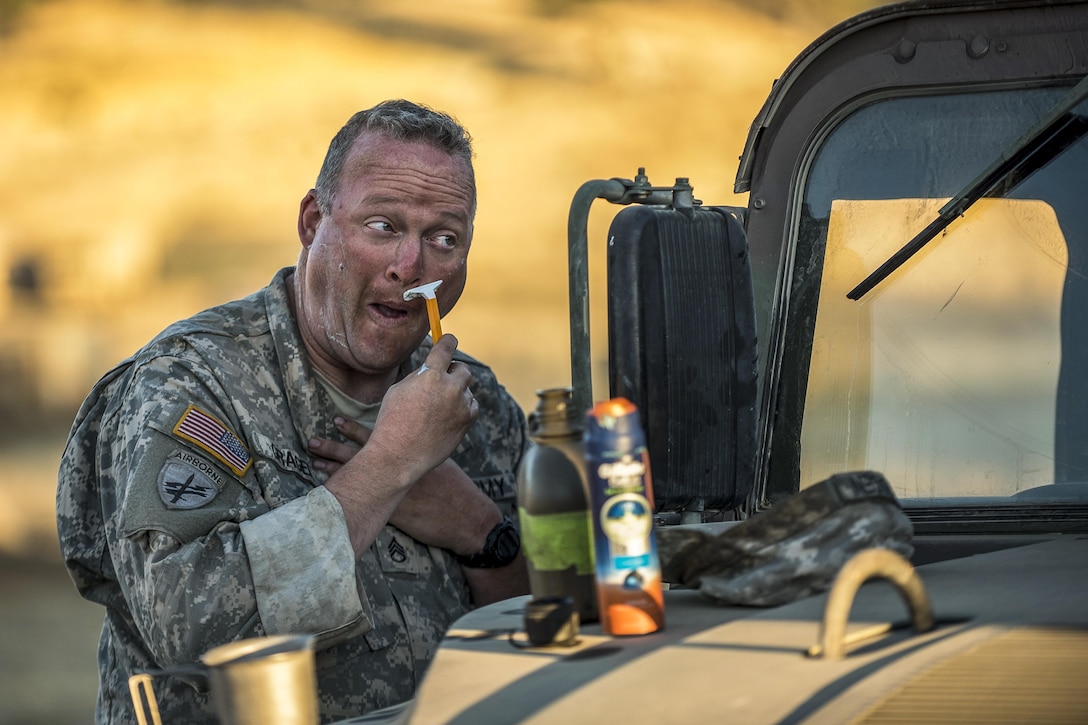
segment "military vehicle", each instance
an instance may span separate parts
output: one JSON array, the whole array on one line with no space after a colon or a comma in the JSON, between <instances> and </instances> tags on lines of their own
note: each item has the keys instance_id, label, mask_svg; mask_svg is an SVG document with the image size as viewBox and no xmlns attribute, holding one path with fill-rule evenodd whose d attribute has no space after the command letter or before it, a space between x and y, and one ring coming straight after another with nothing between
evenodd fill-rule
<instances>
[{"instance_id":1,"label":"military vehicle","mask_svg":"<svg viewBox=\"0 0 1088 725\"><path fill-rule=\"evenodd\" d=\"M829 591L771 607L700 604L682 587L668 591L665 632L637 639L603 640L589 627L578 647L533 650L536 660L517 659L494 633L518 628L518 608L503 603L469 614L451 632L420 691L412 722L1088 722L1088 351L1088 2L1007 0L913 1L872 9L837 25L811 44L783 73L751 126L734 187L750 195L744 209L698 202L698 178L655 187L646 174L589 181L576 192L570 215L572 386L580 407L608 392L638 403L651 450L659 535L687 528L722 536L768 516L841 473L862 472L885 479L914 530L908 566L848 562ZM592 390L588 322L587 247L603 242L608 254L609 391ZM622 205L605 240L586 240L586 210L601 199ZM768 573L782 584L804 573L808 558L785 547L776 551L793 569ZM846 486L844 497L866 498L865 488Z\"/></svg>"}]
</instances>

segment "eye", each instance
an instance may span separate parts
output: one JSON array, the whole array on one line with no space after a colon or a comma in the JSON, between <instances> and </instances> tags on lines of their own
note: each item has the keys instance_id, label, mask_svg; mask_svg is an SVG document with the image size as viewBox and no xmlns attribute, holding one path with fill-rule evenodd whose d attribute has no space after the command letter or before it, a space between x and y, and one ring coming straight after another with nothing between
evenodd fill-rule
<instances>
[{"instance_id":1,"label":"eye","mask_svg":"<svg viewBox=\"0 0 1088 725\"><path fill-rule=\"evenodd\" d=\"M393 232L393 226L388 221L382 220L371 220L366 223L366 226L371 229L382 232L389 233Z\"/></svg>"},{"instance_id":2,"label":"eye","mask_svg":"<svg viewBox=\"0 0 1088 725\"><path fill-rule=\"evenodd\" d=\"M456 246L457 242L456 236L452 234L437 234L429 238L438 246L445 248L452 248Z\"/></svg>"}]
</instances>

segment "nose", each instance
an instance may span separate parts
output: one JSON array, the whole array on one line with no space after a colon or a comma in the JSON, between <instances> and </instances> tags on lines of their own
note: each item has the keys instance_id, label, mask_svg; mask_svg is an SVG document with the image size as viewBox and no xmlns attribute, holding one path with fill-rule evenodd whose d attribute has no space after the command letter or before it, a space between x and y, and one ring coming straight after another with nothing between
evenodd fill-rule
<instances>
[{"instance_id":1,"label":"nose","mask_svg":"<svg viewBox=\"0 0 1088 725\"><path fill-rule=\"evenodd\" d=\"M387 268L386 274L389 279L407 286L414 286L422 280L423 266L423 244L422 239L412 236L407 236L395 246L393 256Z\"/></svg>"}]
</instances>

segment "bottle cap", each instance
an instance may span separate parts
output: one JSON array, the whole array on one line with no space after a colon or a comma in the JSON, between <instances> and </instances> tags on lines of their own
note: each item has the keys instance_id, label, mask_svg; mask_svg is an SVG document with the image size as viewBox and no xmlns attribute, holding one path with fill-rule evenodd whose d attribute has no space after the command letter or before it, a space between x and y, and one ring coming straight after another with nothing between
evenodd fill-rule
<instances>
[{"instance_id":1,"label":"bottle cap","mask_svg":"<svg viewBox=\"0 0 1088 725\"><path fill-rule=\"evenodd\" d=\"M583 428L582 415L573 409L573 388L565 387L542 389L537 391L538 400L536 408L528 415L529 431L530 435L543 437L556 436L568 436L572 434L580 434Z\"/></svg>"}]
</instances>

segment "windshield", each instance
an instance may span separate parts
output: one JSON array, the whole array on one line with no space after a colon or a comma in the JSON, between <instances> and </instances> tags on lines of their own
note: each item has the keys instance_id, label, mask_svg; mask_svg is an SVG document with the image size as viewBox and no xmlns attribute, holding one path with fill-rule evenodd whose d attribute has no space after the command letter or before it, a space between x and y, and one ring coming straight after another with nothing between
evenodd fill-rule
<instances>
[{"instance_id":1,"label":"windshield","mask_svg":"<svg viewBox=\"0 0 1088 725\"><path fill-rule=\"evenodd\" d=\"M881 470L902 499L986 498L1013 500L1088 497L1088 417L1088 279L1088 208L1083 191L1088 173L1088 140L1076 139L1048 163L997 196L981 199L860 300L847 299L848 292L936 218L941 208L1062 99L1068 87L888 98L862 107L837 125L815 154L805 186L798 240L823 267L795 272L803 288L807 275L817 315L806 323L811 339L800 437L800 483L803 488L843 470ZM1084 102L1074 111L1088 113Z\"/></svg>"}]
</instances>

